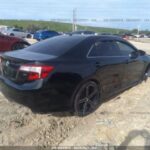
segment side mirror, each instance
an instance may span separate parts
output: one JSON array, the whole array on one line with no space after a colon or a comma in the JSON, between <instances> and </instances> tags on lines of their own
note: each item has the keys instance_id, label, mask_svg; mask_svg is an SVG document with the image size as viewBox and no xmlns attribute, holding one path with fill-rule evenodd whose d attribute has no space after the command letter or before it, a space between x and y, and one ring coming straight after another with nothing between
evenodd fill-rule
<instances>
[{"instance_id":1,"label":"side mirror","mask_svg":"<svg viewBox=\"0 0 150 150\"><path fill-rule=\"evenodd\" d=\"M142 50L138 50L139 55L142 56L146 55L146 52Z\"/></svg>"},{"instance_id":2,"label":"side mirror","mask_svg":"<svg viewBox=\"0 0 150 150\"><path fill-rule=\"evenodd\" d=\"M129 57L133 59L138 57L138 52L137 51L133 51L133 52L129 54Z\"/></svg>"}]
</instances>

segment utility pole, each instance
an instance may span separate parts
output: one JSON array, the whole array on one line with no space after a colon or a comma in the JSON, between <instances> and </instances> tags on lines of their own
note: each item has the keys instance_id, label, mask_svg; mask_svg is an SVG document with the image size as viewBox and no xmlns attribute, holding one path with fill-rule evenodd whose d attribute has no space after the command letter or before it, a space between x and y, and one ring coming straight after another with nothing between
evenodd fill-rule
<instances>
[{"instance_id":1,"label":"utility pole","mask_svg":"<svg viewBox=\"0 0 150 150\"><path fill-rule=\"evenodd\" d=\"M139 36L140 32L140 26L138 24L138 33L137 33Z\"/></svg>"},{"instance_id":2,"label":"utility pole","mask_svg":"<svg viewBox=\"0 0 150 150\"><path fill-rule=\"evenodd\" d=\"M138 37L137 39L139 40L139 35L140 37L139 33L140 35L140 25L138 25L137 33Z\"/></svg>"},{"instance_id":3,"label":"utility pole","mask_svg":"<svg viewBox=\"0 0 150 150\"><path fill-rule=\"evenodd\" d=\"M76 31L77 27L76 20L77 22L77 14L76 16L77 9L75 7L73 10L73 20L72 27L72 31Z\"/></svg>"}]
</instances>

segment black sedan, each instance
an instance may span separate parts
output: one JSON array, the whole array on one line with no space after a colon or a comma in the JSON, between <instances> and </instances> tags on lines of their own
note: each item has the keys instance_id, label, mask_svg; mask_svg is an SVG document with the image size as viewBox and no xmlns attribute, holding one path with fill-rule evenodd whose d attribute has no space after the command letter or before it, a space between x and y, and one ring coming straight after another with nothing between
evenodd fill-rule
<instances>
[{"instance_id":1,"label":"black sedan","mask_svg":"<svg viewBox=\"0 0 150 150\"><path fill-rule=\"evenodd\" d=\"M55 95L54 97L60 96L60 101L55 100L56 104L69 107L79 116L85 116L97 109L103 100L112 96L126 89L135 85L149 76L150 72L150 58L144 51L136 49L135 47L126 41L118 37L110 36L92 36L70 35L58 36L38 43L19 51L9 52L2 55L0 62L0 78L3 84L25 94L33 92L42 95L42 102L46 97L50 102L49 94ZM64 94L65 98L63 99Z\"/></svg>"}]
</instances>

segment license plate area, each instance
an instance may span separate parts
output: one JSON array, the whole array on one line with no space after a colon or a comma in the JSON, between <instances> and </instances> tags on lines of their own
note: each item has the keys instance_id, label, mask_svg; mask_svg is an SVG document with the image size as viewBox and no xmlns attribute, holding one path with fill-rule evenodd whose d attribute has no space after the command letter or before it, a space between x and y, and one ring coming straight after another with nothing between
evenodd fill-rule
<instances>
[{"instance_id":1,"label":"license plate area","mask_svg":"<svg viewBox=\"0 0 150 150\"><path fill-rule=\"evenodd\" d=\"M14 81L18 78L17 77L19 65L14 62L9 60L3 59L1 65L1 75L4 76L4 77Z\"/></svg>"},{"instance_id":2,"label":"license plate area","mask_svg":"<svg viewBox=\"0 0 150 150\"><path fill-rule=\"evenodd\" d=\"M16 70L12 69L14 68L4 66L3 69L3 75L8 78L12 79L16 79L17 74Z\"/></svg>"}]
</instances>

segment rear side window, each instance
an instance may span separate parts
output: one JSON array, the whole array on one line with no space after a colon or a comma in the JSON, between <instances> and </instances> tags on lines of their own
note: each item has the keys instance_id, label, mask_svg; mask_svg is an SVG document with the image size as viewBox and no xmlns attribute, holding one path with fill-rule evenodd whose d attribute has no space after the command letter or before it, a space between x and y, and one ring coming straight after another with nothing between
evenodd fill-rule
<instances>
[{"instance_id":1,"label":"rear side window","mask_svg":"<svg viewBox=\"0 0 150 150\"><path fill-rule=\"evenodd\" d=\"M98 42L94 44L91 48L91 50L88 56L90 57L103 56L121 56L121 53L117 46L115 42L111 41L100 41L102 42Z\"/></svg>"},{"instance_id":2,"label":"rear side window","mask_svg":"<svg viewBox=\"0 0 150 150\"><path fill-rule=\"evenodd\" d=\"M51 55L60 56L70 50L76 46L86 38L81 38L74 36L56 36L58 37L54 37L43 41L35 44L25 49L25 50L37 53L41 53Z\"/></svg>"},{"instance_id":3,"label":"rear side window","mask_svg":"<svg viewBox=\"0 0 150 150\"><path fill-rule=\"evenodd\" d=\"M123 56L130 56L128 55L135 51L135 49L130 46L129 45L119 41L118 41L116 42Z\"/></svg>"}]
</instances>

